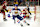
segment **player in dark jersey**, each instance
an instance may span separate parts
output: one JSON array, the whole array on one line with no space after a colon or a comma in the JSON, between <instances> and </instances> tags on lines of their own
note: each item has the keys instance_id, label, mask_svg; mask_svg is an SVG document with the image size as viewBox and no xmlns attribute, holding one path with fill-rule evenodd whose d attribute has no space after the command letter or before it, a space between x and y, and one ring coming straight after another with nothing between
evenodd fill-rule
<instances>
[{"instance_id":1,"label":"player in dark jersey","mask_svg":"<svg viewBox=\"0 0 40 27\"><path fill-rule=\"evenodd\" d=\"M27 9L31 16L31 13L28 5L27 4Z\"/></svg>"},{"instance_id":2,"label":"player in dark jersey","mask_svg":"<svg viewBox=\"0 0 40 27\"><path fill-rule=\"evenodd\" d=\"M3 13L3 20L6 21L7 21L6 17L5 16L5 11L9 12L8 11L6 8L7 3L6 5L5 2L6 4L5 0L2 5L2 9L0 10L1 12L0 13Z\"/></svg>"}]
</instances>

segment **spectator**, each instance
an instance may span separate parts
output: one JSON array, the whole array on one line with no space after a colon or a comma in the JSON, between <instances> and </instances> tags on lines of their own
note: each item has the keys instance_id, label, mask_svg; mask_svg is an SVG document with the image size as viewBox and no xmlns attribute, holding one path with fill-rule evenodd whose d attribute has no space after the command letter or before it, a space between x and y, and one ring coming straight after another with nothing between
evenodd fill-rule
<instances>
[{"instance_id":1,"label":"spectator","mask_svg":"<svg viewBox=\"0 0 40 27\"><path fill-rule=\"evenodd\" d=\"M19 5L19 6L23 6L23 2L22 1Z\"/></svg>"},{"instance_id":2,"label":"spectator","mask_svg":"<svg viewBox=\"0 0 40 27\"><path fill-rule=\"evenodd\" d=\"M10 4L10 1L8 1L7 6L11 5Z\"/></svg>"},{"instance_id":3,"label":"spectator","mask_svg":"<svg viewBox=\"0 0 40 27\"><path fill-rule=\"evenodd\" d=\"M17 5L20 5L21 4L23 0L17 0L19 4Z\"/></svg>"},{"instance_id":4,"label":"spectator","mask_svg":"<svg viewBox=\"0 0 40 27\"><path fill-rule=\"evenodd\" d=\"M18 2L18 1L14 1L14 5L19 3Z\"/></svg>"},{"instance_id":5,"label":"spectator","mask_svg":"<svg viewBox=\"0 0 40 27\"><path fill-rule=\"evenodd\" d=\"M25 0L25 4L28 5L29 5L29 1L27 1Z\"/></svg>"}]
</instances>

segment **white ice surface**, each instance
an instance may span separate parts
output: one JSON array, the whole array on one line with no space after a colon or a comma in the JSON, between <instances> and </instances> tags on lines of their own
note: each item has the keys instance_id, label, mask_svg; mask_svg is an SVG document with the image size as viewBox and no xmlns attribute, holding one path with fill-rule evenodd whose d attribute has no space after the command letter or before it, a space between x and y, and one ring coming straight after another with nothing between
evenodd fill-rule
<instances>
[{"instance_id":1,"label":"white ice surface","mask_svg":"<svg viewBox=\"0 0 40 27\"><path fill-rule=\"evenodd\" d=\"M12 18L8 18L6 15L7 21L3 21L3 16L0 12L0 27L21 27L20 24L17 23L17 21L16 24L14 24L14 20ZM31 20L26 21L31 25L29 26L24 23L25 22L20 22L23 23L24 26L22 27L40 27L40 22L35 21L33 20L34 16L33 18L34 15L32 13L31 18L32 16ZM19 19L17 19L16 17L16 21ZM26 20L28 19L23 19Z\"/></svg>"}]
</instances>

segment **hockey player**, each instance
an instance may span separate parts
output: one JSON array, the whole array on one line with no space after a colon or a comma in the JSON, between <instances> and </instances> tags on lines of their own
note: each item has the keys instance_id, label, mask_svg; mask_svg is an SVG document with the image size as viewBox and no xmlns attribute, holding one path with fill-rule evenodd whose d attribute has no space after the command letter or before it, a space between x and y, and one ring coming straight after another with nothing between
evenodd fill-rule
<instances>
[{"instance_id":1,"label":"hockey player","mask_svg":"<svg viewBox=\"0 0 40 27\"><path fill-rule=\"evenodd\" d=\"M27 8L23 9L23 17L25 18L29 18L29 14L27 9L25 9Z\"/></svg>"},{"instance_id":2,"label":"hockey player","mask_svg":"<svg viewBox=\"0 0 40 27\"><path fill-rule=\"evenodd\" d=\"M31 13L28 5L27 4L27 9L31 16Z\"/></svg>"},{"instance_id":3,"label":"hockey player","mask_svg":"<svg viewBox=\"0 0 40 27\"><path fill-rule=\"evenodd\" d=\"M24 11L22 12L23 14L23 18L25 19L25 18L29 19L30 18L28 10L26 8L22 10ZM27 25L31 25L26 21L27 20L23 20L25 24L26 23Z\"/></svg>"},{"instance_id":4,"label":"hockey player","mask_svg":"<svg viewBox=\"0 0 40 27\"><path fill-rule=\"evenodd\" d=\"M14 24L15 22L15 18L16 16L19 20L23 20L23 19L19 14L22 12L20 11L22 10L18 9L18 5L16 4L15 3L15 8L11 9L13 10L13 14Z\"/></svg>"},{"instance_id":5,"label":"hockey player","mask_svg":"<svg viewBox=\"0 0 40 27\"><path fill-rule=\"evenodd\" d=\"M0 13L3 13L3 20L6 21L8 20L5 18L5 11L9 12L8 11L7 9L6 11L6 5L8 4L5 4L5 0L2 5L2 7L0 11Z\"/></svg>"}]
</instances>

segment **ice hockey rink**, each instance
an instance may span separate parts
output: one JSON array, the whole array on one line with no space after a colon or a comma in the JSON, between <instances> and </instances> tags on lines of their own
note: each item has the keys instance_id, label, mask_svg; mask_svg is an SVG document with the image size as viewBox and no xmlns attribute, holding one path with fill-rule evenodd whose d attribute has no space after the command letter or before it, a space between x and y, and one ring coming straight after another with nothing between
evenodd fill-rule
<instances>
[{"instance_id":1,"label":"ice hockey rink","mask_svg":"<svg viewBox=\"0 0 40 27\"><path fill-rule=\"evenodd\" d=\"M40 27L40 8L39 7L37 7L36 12L36 18L34 22L34 18L35 14L33 12L31 16L30 14L31 19L23 19L25 20L30 24L29 26L23 22L23 20L19 23L22 23L23 25L23 27ZM3 21L3 15L4 14L0 13L0 27L20 27L22 26L18 23L17 22L18 19L16 17L16 23L14 25L14 21L11 16L9 19L6 14L6 16L7 21ZM37 9L39 8L39 10ZM5 13L7 14L9 13Z\"/></svg>"}]
</instances>

